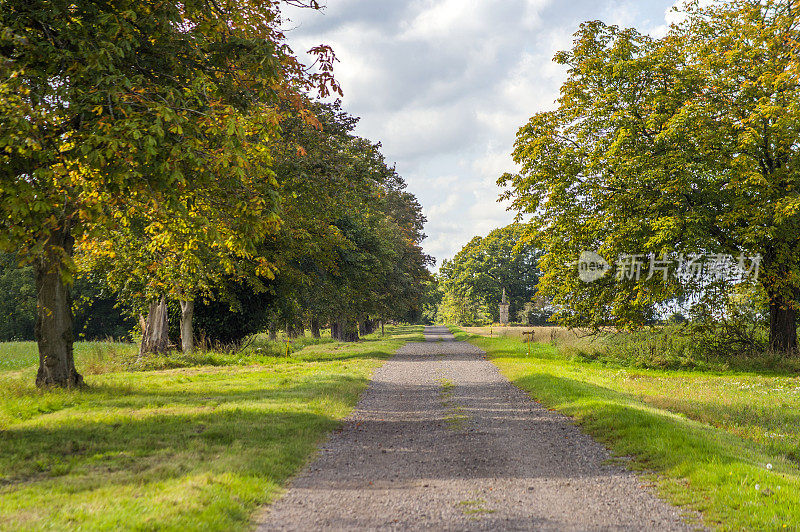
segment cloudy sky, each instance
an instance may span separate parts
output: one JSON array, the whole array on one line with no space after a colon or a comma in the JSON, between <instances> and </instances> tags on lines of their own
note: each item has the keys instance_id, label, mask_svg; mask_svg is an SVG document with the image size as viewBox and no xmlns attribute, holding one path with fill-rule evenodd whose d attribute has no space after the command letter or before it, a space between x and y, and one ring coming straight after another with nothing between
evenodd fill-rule
<instances>
[{"instance_id":1,"label":"cloudy sky","mask_svg":"<svg viewBox=\"0 0 800 532\"><path fill-rule=\"evenodd\" d=\"M674 0L328 0L323 12L293 9L287 12L291 21L286 24L290 44L299 53L321 43L332 45L340 61L335 74L344 89L344 109L361 118L357 134L382 143L387 161L396 163L397 169L420 200L428 219L424 249L438 260L451 257L474 235L482 235L511 221L514 215L496 200L500 191L495 181L503 172L515 170L510 154L517 129L535 112L552 108L566 72L551 60L556 51L569 48L580 22L597 19L657 35L663 34L672 18L669 12Z\"/></svg>"}]
</instances>

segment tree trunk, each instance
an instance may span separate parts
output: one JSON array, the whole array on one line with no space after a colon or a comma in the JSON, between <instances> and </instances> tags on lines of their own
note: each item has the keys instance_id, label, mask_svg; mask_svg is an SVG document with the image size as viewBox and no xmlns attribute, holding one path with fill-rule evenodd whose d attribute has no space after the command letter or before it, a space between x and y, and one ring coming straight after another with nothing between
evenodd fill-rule
<instances>
[{"instance_id":1,"label":"tree trunk","mask_svg":"<svg viewBox=\"0 0 800 532\"><path fill-rule=\"evenodd\" d=\"M287 338L293 339L301 336L301 329L294 324L287 324L285 331Z\"/></svg>"},{"instance_id":2,"label":"tree trunk","mask_svg":"<svg viewBox=\"0 0 800 532\"><path fill-rule=\"evenodd\" d=\"M188 300L186 301L180 301L181 311L180 330L182 351L185 353L189 353L194 351L193 325L194 300Z\"/></svg>"},{"instance_id":3,"label":"tree trunk","mask_svg":"<svg viewBox=\"0 0 800 532\"><path fill-rule=\"evenodd\" d=\"M793 353L797 351L797 310L791 307L791 303L787 303L782 295L774 295L770 300L770 320L769 347L771 351L782 353Z\"/></svg>"},{"instance_id":4,"label":"tree trunk","mask_svg":"<svg viewBox=\"0 0 800 532\"><path fill-rule=\"evenodd\" d=\"M36 385L40 387L47 386L75 387L83 385L83 377L75 370L73 352L73 318L71 310L71 300L69 290L62 277L63 258L61 252L71 257L74 240L68 231L51 235L42 255L36 259L35 264L37 299L37 315L35 330L39 353L39 366L36 378Z\"/></svg>"},{"instance_id":5,"label":"tree trunk","mask_svg":"<svg viewBox=\"0 0 800 532\"><path fill-rule=\"evenodd\" d=\"M335 321L331 321L331 337L336 340L341 340L340 335L340 330L339 323Z\"/></svg>"},{"instance_id":6,"label":"tree trunk","mask_svg":"<svg viewBox=\"0 0 800 532\"><path fill-rule=\"evenodd\" d=\"M139 358L148 353L166 353L169 349L168 326L168 320L166 300L163 296L158 302L154 301L150 303L139 352Z\"/></svg>"},{"instance_id":7,"label":"tree trunk","mask_svg":"<svg viewBox=\"0 0 800 532\"><path fill-rule=\"evenodd\" d=\"M346 342L355 342L359 340L358 323L356 320L345 318L347 317L342 317L337 324L338 336L338 340Z\"/></svg>"},{"instance_id":8,"label":"tree trunk","mask_svg":"<svg viewBox=\"0 0 800 532\"><path fill-rule=\"evenodd\" d=\"M311 322L311 332L313 337L316 338L320 338L320 327L318 318L314 317L312 317Z\"/></svg>"},{"instance_id":9,"label":"tree trunk","mask_svg":"<svg viewBox=\"0 0 800 532\"><path fill-rule=\"evenodd\" d=\"M385 320L381 319L381 336L384 336L384 321Z\"/></svg>"}]
</instances>

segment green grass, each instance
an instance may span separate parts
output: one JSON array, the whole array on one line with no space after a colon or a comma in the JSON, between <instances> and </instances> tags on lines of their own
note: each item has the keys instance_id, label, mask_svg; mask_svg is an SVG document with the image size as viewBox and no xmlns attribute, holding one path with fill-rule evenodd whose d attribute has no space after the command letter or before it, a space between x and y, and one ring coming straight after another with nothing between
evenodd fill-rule
<instances>
[{"instance_id":1,"label":"green grass","mask_svg":"<svg viewBox=\"0 0 800 532\"><path fill-rule=\"evenodd\" d=\"M310 457L321 438L351 410L374 369L407 340L421 340L421 327L388 328L385 339L374 334L358 344L325 343L308 346L287 356L263 355L256 348L241 354L200 354L196 357L210 357L218 364L157 370L106 372L95 376L85 371L78 356L78 370L86 372L87 389L41 391L32 386L31 354L15 345L14 370L0 373L0 386L4 391L0 404L0 530L71 529L98 530L123 529L220 530L249 529L252 512L278 495L283 484ZM116 346L109 358L116 359L133 346ZM92 352L78 343L77 353ZM115 364L100 365L105 371Z\"/></svg>"},{"instance_id":2,"label":"green grass","mask_svg":"<svg viewBox=\"0 0 800 532\"><path fill-rule=\"evenodd\" d=\"M440 386L439 397L443 405L447 410L447 414L444 419L449 429L456 431L462 430L465 426L467 421L469 420L469 416L465 414L464 408L453 401L455 385L450 379L442 378L437 380Z\"/></svg>"},{"instance_id":3,"label":"green grass","mask_svg":"<svg viewBox=\"0 0 800 532\"><path fill-rule=\"evenodd\" d=\"M134 344L111 342L75 342L74 347L74 354L77 366L83 368L84 372L91 374L93 369L99 365L104 365L108 358L134 359L138 349ZM35 342L24 341L20 342L0 342L0 373L10 371L29 369L38 366L38 350Z\"/></svg>"},{"instance_id":4,"label":"green grass","mask_svg":"<svg viewBox=\"0 0 800 532\"><path fill-rule=\"evenodd\" d=\"M468 340L471 336L470 334L462 330L458 327L453 325L448 325L447 327L454 336L456 341L463 341Z\"/></svg>"},{"instance_id":5,"label":"green grass","mask_svg":"<svg viewBox=\"0 0 800 532\"><path fill-rule=\"evenodd\" d=\"M723 530L800 530L800 378L795 375L759 375L755 373L672 371L617 367L565 358L551 344L533 343L531 357L527 356L528 345L515 338L490 338L474 336L469 340L485 350L504 375L543 404L573 417L591 434L608 445L617 455L633 457L632 467L659 473L655 479L662 493L672 501L702 513L706 525Z\"/></svg>"},{"instance_id":6,"label":"green grass","mask_svg":"<svg viewBox=\"0 0 800 532\"><path fill-rule=\"evenodd\" d=\"M461 501L457 504L465 515L481 514L494 513L495 510L486 508L486 499L472 499Z\"/></svg>"}]
</instances>

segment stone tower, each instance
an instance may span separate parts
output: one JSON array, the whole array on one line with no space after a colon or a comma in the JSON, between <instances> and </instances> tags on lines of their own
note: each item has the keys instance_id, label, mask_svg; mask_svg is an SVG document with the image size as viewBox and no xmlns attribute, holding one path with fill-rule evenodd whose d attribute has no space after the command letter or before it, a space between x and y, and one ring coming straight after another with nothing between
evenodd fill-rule
<instances>
[{"instance_id":1,"label":"stone tower","mask_svg":"<svg viewBox=\"0 0 800 532\"><path fill-rule=\"evenodd\" d=\"M505 288L503 288L501 304L499 305L500 321L500 325L507 325L509 321L509 303L506 295Z\"/></svg>"}]
</instances>

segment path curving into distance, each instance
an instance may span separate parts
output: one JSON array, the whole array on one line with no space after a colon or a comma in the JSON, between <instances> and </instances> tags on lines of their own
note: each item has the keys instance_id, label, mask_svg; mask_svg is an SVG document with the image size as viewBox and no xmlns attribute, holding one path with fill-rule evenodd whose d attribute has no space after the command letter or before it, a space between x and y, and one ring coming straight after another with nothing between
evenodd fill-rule
<instances>
[{"instance_id":1,"label":"path curving into distance","mask_svg":"<svg viewBox=\"0 0 800 532\"><path fill-rule=\"evenodd\" d=\"M455 340L446 327L425 327L426 342L408 343L375 372L370 386L342 429L336 432L322 445L318 457L291 482L289 491L260 517L259 530L408 530L691 530L681 520L679 510L658 499L633 473L609 462L607 449L584 434L566 417L545 409L503 377L476 346Z\"/></svg>"}]
</instances>

